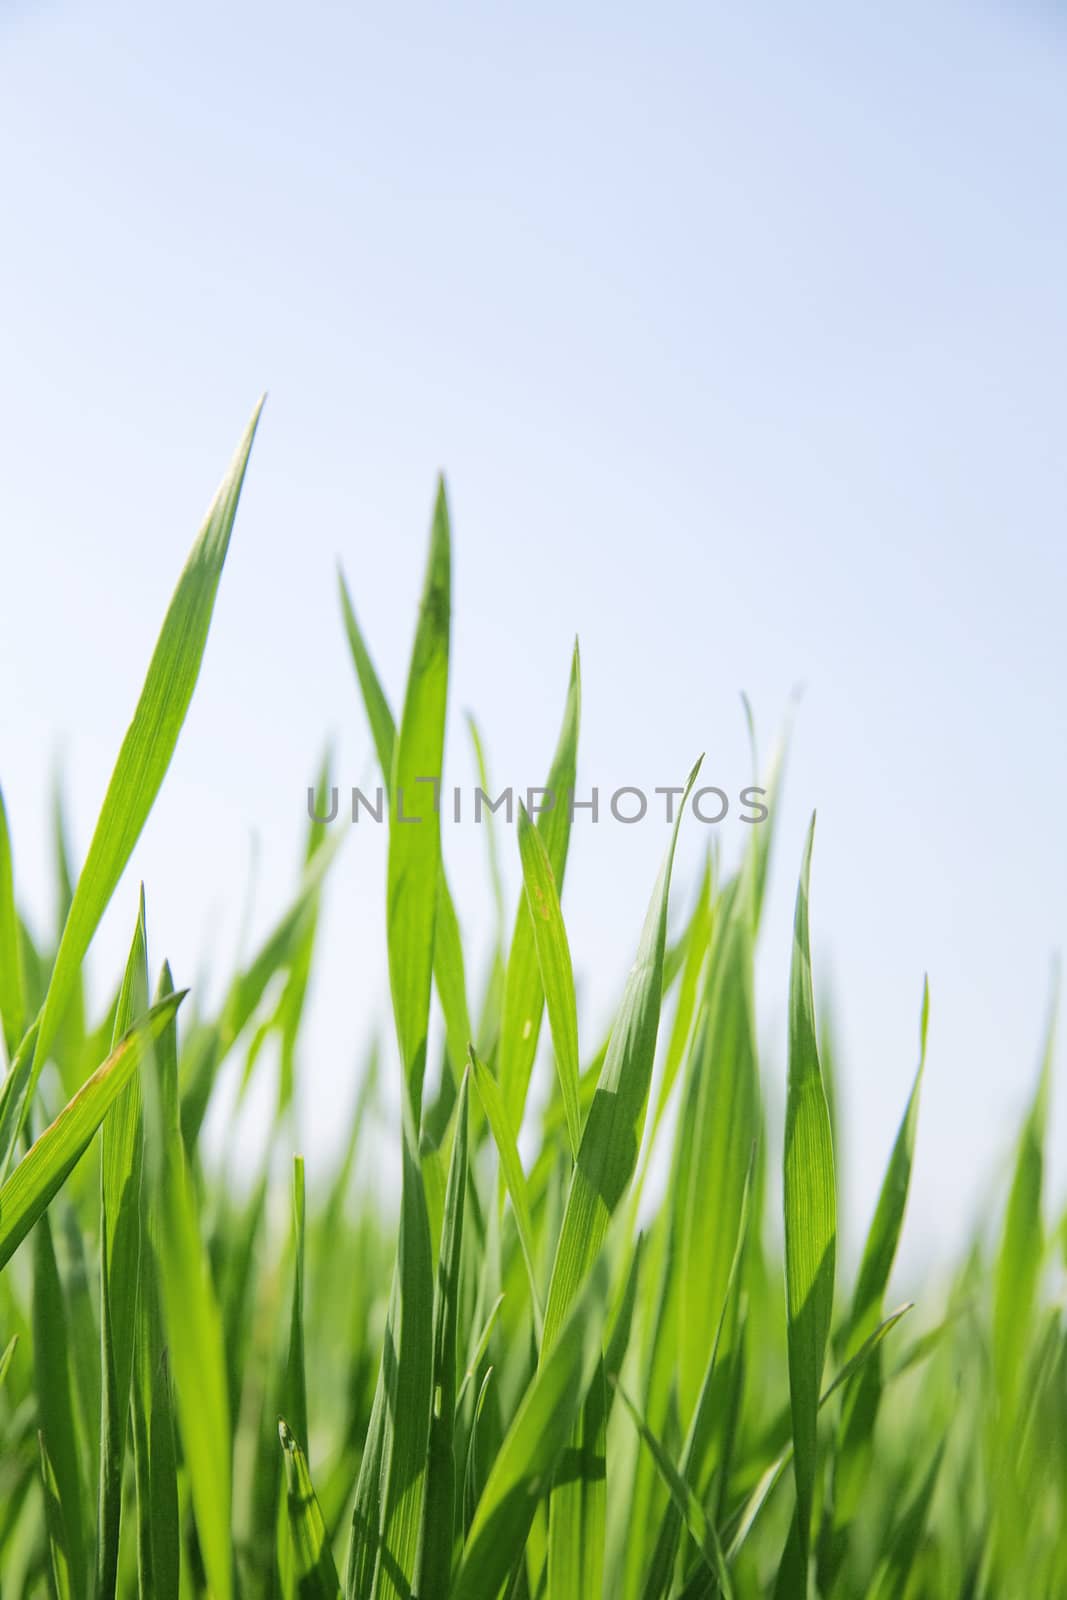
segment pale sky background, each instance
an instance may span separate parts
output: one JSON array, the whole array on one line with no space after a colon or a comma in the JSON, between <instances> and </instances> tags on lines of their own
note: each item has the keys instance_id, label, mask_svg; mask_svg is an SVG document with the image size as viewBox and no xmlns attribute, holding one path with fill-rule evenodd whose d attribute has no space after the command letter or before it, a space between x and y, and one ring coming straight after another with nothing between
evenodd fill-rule
<instances>
[{"instance_id":1,"label":"pale sky background","mask_svg":"<svg viewBox=\"0 0 1067 1600\"><path fill-rule=\"evenodd\" d=\"M253 835L259 860L253 934L266 928L293 886L308 782L326 736L336 737L341 782L364 779L371 748L344 645L333 576L340 556L393 702L400 702L437 467L448 471L456 541L450 778L471 779L462 709L477 709L498 783L539 783L559 724L571 636L580 633L585 673L581 784L676 783L702 748L709 780L735 791L749 776L739 692L746 689L768 744L796 684L805 685L781 816L757 996L769 1082L781 1092L790 915L806 817L819 808L812 900L817 971L834 993L845 1076L845 1181L853 1246L867 1218L914 1069L922 973L932 980L930 1054L907 1243L914 1258L948 1248L992 1191L1035 1077L1052 958L1067 934L1064 439L1067 422L1067 25L1054 6L576 7L0 4L0 575L0 760L23 899L40 922L51 908L47 817L50 770L61 756L80 860L185 550L260 389L270 390L195 702L163 793L93 950L98 992L117 974L145 877L152 952L192 979L205 949L233 952ZM323 1162L349 1103L366 1030L385 1015L383 836L353 831L332 882L305 1056L307 1152ZM591 1048L634 949L666 829L576 824L565 901ZM481 830L448 828L444 842L464 927L477 944L489 925ZM686 825L675 907L687 903L705 830ZM1066 1144L1062 1060L1053 1139ZM729 858L743 829L721 829Z\"/></svg>"}]
</instances>

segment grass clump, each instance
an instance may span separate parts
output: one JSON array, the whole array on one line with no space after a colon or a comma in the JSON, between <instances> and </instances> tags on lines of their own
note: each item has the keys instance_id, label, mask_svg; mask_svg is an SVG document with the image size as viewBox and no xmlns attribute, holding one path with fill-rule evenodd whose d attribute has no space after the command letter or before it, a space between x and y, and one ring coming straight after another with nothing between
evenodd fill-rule
<instances>
[{"instance_id":1,"label":"grass clump","mask_svg":"<svg viewBox=\"0 0 1067 1600\"><path fill-rule=\"evenodd\" d=\"M512 923L500 916L488 978L475 1006L428 776L442 772L451 632L449 512L441 487L400 721L395 721L343 579L342 616L385 788L419 826L390 824L385 921L396 1050L374 1045L339 1164L307 1178L296 1157L286 1225L269 1202L279 1155L291 1156L299 1036L322 892L336 850L314 822L295 899L212 1013L176 987L140 900L127 965L101 1015L86 1001L81 965L160 788L195 686L259 411L204 522L172 600L80 874L60 855L61 915L52 940L36 943L19 908L9 823L0 799L0 1009L6 1066L0 1097L0 1593L67 1600L336 1597L352 1600L692 1600L704 1596L1055 1597L1067 1594L1067 1332L1061 1295L1066 1222L1048 1223L1043 1179L1052 1029L998 1229L977 1238L949 1279L920 1287L915 1308L887 1302L912 1170L929 1006L923 994L918 1073L897 1130L887 1130L885 1177L854 1282L841 1281L829 1055L821 1047L813 999L808 917L814 822L800 867L788 1001L788 1081L783 1154L769 1146L756 1033L753 973L774 820L755 828L733 873L710 861L683 919L672 877L677 821L607 1038L583 1039L561 898L571 837L567 807L519 816L515 848L524 883ZM246 1087L273 1037L281 1060L274 1124L261 1169L237 1184L203 1155L203 1125L224 1064L242 1054ZM389 1217L361 1183L381 1071L397 1060L399 1218ZM580 725L580 668L575 652L548 788L573 785ZM527 1106L540 1045L554 1077L542 1114ZM639 1209L652 1151L662 1146L668 1182ZM443 1018L441 1060L429 1061L434 1008ZM782 1205L784 1245L768 1214Z\"/></svg>"}]
</instances>

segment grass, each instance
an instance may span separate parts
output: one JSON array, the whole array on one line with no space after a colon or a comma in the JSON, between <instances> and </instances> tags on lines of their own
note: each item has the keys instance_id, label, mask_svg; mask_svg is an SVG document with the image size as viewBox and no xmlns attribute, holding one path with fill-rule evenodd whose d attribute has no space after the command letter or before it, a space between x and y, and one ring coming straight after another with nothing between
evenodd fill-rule
<instances>
[{"instance_id":1,"label":"grass","mask_svg":"<svg viewBox=\"0 0 1067 1600\"><path fill-rule=\"evenodd\" d=\"M837 1246L832 1057L815 1015L809 930L814 818L799 871L788 1001L788 1078L784 1150L769 1143L756 1038L754 971L775 808L731 873L710 859L694 897L671 885L676 825L607 1039L583 1038L561 898L570 842L567 808L520 816L514 841L492 841L489 884L500 932L476 1006L429 789L415 780L442 771L451 631L449 508L440 487L401 717L395 721L343 577L341 614L384 785L421 824L390 827L384 922L396 1041L369 1041L368 1068L339 1165L307 1174L291 1148L300 1031L323 888L336 852L324 826L311 824L295 898L213 1013L176 987L141 898L126 965L102 1014L85 995L81 966L161 786L195 687L258 417L257 409L178 582L82 868L75 876L57 829L58 927L38 943L21 915L10 827L0 798L0 1013L6 1062L0 1116L0 1593L91 1600L115 1596L571 1600L717 1596L1060 1597L1067 1593L1067 1217L1049 1221L1043 1176L1053 1023L998 1223L980 1230L955 1269L891 1310L890 1282L904 1222L920 1104L929 998L922 996L918 1071L898 1129L886 1129L886 1173L854 1282L844 1281ZM246 1089L271 1039L281 1060L272 1136L261 1169L234 1182L202 1153L203 1123L224 1064L237 1057ZM400 1104L391 1157L400 1175L399 1216L386 1214L359 1175L376 1159L379 1075L396 1065ZM575 651L548 787L573 782L580 726L580 665ZM524 883L513 921L506 923L496 850L513 848ZM271 1202L280 1155L293 1162L287 1222ZM526 1104L538 1062L553 1076L542 1114ZM658 1195L645 1187L651 1151L662 1146L667 1180ZM441 1059L429 1059L434 1007L443 1018Z\"/></svg>"}]
</instances>

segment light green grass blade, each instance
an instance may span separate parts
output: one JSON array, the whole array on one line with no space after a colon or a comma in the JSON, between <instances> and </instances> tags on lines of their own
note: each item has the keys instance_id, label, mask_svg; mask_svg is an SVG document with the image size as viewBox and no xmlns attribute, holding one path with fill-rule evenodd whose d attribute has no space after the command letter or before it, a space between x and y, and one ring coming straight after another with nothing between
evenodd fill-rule
<instances>
[{"instance_id":1,"label":"light green grass blade","mask_svg":"<svg viewBox=\"0 0 1067 1600\"><path fill-rule=\"evenodd\" d=\"M135 1073L105 1120L101 1132L101 1390L102 1398L96 1592L98 1600L113 1600L117 1586L121 1526L123 1475L139 1291L141 1236L142 1122L140 1080ZM148 976L144 894L142 888L133 941L121 987L114 1025L113 1048L148 1008Z\"/></svg>"},{"instance_id":2,"label":"light green grass blade","mask_svg":"<svg viewBox=\"0 0 1067 1600\"><path fill-rule=\"evenodd\" d=\"M299 1600L337 1600L340 1594L340 1583L332 1555L324 1519L314 1490L305 1455L296 1437L284 1419L280 1419L278 1426L284 1461L287 1515L294 1559L296 1590Z\"/></svg>"},{"instance_id":3,"label":"light green grass blade","mask_svg":"<svg viewBox=\"0 0 1067 1600\"><path fill-rule=\"evenodd\" d=\"M746 868L724 896L717 912L717 933L712 946L705 1027L694 1057L695 1091L683 1110L691 1126L685 1188L676 1198L681 1213L678 1381L681 1420L687 1428L695 1411L718 1322L724 1305L744 1207L752 1150L759 1133L759 1085L755 1019L751 856ZM724 1357L733 1349L733 1330L723 1329ZM730 1375L725 1359L716 1382ZM712 1403L724 1412L723 1394Z\"/></svg>"},{"instance_id":4,"label":"light green grass blade","mask_svg":"<svg viewBox=\"0 0 1067 1600\"><path fill-rule=\"evenodd\" d=\"M496 1142L505 1184L511 1201L521 1248L527 1271L536 1330L539 1343L543 1324L543 1311L537 1281L536 1252L531 1211L526 1180L517 1146L499 1087L491 1072L471 1049L470 1055L471 1069L477 1094Z\"/></svg>"},{"instance_id":5,"label":"light green grass blade","mask_svg":"<svg viewBox=\"0 0 1067 1600\"><path fill-rule=\"evenodd\" d=\"M159 1211L158 1262L168 1354L174 1385L174 1400L202 1558L213 1600L233 1600L231 1525L231 1433L221 1317L202 1241L196 1198L179 1129L176 1089L177 1035L171 1007L171 1019L158 1038L158 1094L151 1093L148 1074L143 1078L146 1138L146 1174ZM160 986L170 982L166 968Z\"/></svg>"},{"instance_id":6,"label":"light green grass blade","mask_svg":"<svg viewBox=\"0 0 1067 1600\"><path fill-rule=\"evenodd\" d=\"M659 1022L669 887L680 820L700 763L691 772L669 846L648 911L635 963L629 976L585 1127L571 1182L548 1294L541 1358L544 1362L565 1320L571 1304L603 1242L611 1218L632 1177L640 1145Z\"/></svg>"},{"instance_id":7,"label":"light green grass blade","mask_svg":"<svg viewBox=\"0 0 1067 1600\"><path fill-rule=\"evenodd\" d=\"M579 1089L580 1070L577 1013L573 969L553 868L544 842L520 801L518 835L526 899L552 1037L560 1090L566 1115L572 1153L577 1158L582 1128Z\"/></svg>"},{"instance_id":8,"label":"light green grass blade","mask_svg":"<svg viewBox=\"0 0 1067 1600\"><path fill-rule=\"evenodd\" d=\"M10 837L2 790L0 790L0 1020L8 1061L13 1058L23 1031L25 1019L25 1003L21 938L15 899L13 863Z\"/></svg>"},{"instance_id":9,"label":"light green grass blade","mask_svg":"<svg viewBox=\"0 0 1067 1600\"><path fill-rule=\"evenodd\" d=\"M562 1456L584 1396L600 1361L609 1283L607 1264L602 1259L590 1270L548 1357L525 1394L493 1464L473 1520L450 1600L493 1600L521 1556L536 1508Z\"/></svg>"},{"instance_id":10,"label":"light green grass blade","mask_svg":"<svg viewBox=\"0 0 1067 1600\"><path fill-rule=\"evenodd\" d=\"M91 939L139 837L166 774L197 680L247 464L262 406L260 401L210 508L172 597L132 720L123 741L63 931L42 1016L31 1088L51 1049Z\"/></svg>"},{"instance_id":11,"label":"light green grass blade","mask_svg":"<svg viewBox=\"0 0 1067 1600\"><path fill-rule=\"evenodd\" d=\"M88 1146L105 1116L132 1078L151 1040L157 1039L174 1016L185 994L184 990L152 1008L141 1025L126 1036L34 1144L0 1190L0 1269L4 1266L37 1218L42 1214Z\"/></svg>"},{"instance_id":12,"label":"light green grass blade","mask_svg":"<svg viewBox=\"0 0 1067 1600\"><path fill-rule=\"evenodd\" d=\"M434 975L445 1020L449 1064L457 1083L465 1069L467 1045L471 1034L467 997L462 943L457 916L442 862L433 955ZM386 792L391 796L396 732L394 719L358 622L343 574L339 571L339 586L346 632Z\"/></svg>"},{"instance_id":13,"label":"light green grass blade","mask_svg":"<svg viewBox=\"0 0 1067 1600\"><path fill-rule=\"evenodd\" d=\"M3 1384L18 1345L19 1337L16 1333L11 1338L6 1346L0 1354L0 1387Z\"/></svg>"},{"instance_id":14,"label":"light green grass blade","mask_svg":"<svg viewBox=\"0 0 1067 1600\"><path fill-rule=\"evenodd\" d=\"M520 896L506 968L499 1048L499 1079L512 1128L517 1136L522 1121L531 1072L536 1054L543 1011L543 994L534 934L524 891ZM536 825L546 848L558 891L562 893L571 828L571 799L575 782L581 702L580 658L576 640L561 730L545 786L553 796L556 804L538 814Z\"/></svg>"},{"instance_id":15,"label":"light green grass blade","mask_svg":"<svg viewBox=\"0 0 1067 1600\"><path fill-rule=\"evenodd\" d=\"M806 1574L809 1550L815 1476L819 1391L832 1312L836 1242L836 1205L833 1153L829 1117L819 1064L811 972L808 905L814 817L809 828L797 896L790 987L789 1024L789 1066L784 1165L784 1198L789 1369L800 1560Z\"/></svg>"},{"instance_id":16,"label":"light green grass blade","mask_svg":"<svg viewBox=\"0 0 1067 1600\"><path fill-rule=\"evenodd\" d=\"M5 1181L14 1155L21 1127L17 1108L22 1104L32 1075L40 1018L38 1017L23 1036L12 1059L0 1096L0 1183Z\"/></svg>"},{"instance_id":17,"label":"light green grass blade","mask_svg":"<svg viewBox=\"0 0 1067 1600\"><path fill-rule=\"evenodd\" d=\"M420 1600L447 1600L451 1576L456 1505L455 1427L460 1283L466 1189L468 1184L469 1108L469 1076L464 1074L455 1111L456 1121L446 1191L434 1307L434 1380L428 1451L427 1481L414 1590Z\"/></svg>"},{"instance_id":18,"label":"light green grass blade","mask_svg":"<svg viewBox=\"0 0 1067 1600\"><path fill-rule=\"evenodd\" d=\"M308 1408L305 1353L304 1303L305 1297L306 1199L304 1159L296 1155L293 1162L292 1198L293 1268L288 1350L281 1391L281 1407L284 1415L294 1420L285 1429L294 1439L306 1465L308 1450ZM297 1593L299 1564L292 1543L291 1501L283 1497L278 1506L277 1555L282 1594L289 1596ZM289 1461L287 1451L284 1466L288 1489Z\"/></svg>"}]
</instances>

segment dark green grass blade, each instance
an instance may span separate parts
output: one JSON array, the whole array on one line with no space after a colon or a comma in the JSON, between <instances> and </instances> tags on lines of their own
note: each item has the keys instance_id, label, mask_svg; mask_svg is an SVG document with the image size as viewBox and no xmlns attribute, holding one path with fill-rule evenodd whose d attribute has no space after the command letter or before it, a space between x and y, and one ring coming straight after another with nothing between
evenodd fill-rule
<instances>
[{"instance_id":1,"label":"dark green grass blade","mask_svg":"<svg viewBox=\"0 0 1067 1600\"><path fill-rule=\"evenodd\" d=\"M447 1600L451 1575L456 1508L455 1421L457 1390L457 1354L461 1261L466 1190L468 1184L469 1106L469 1077L465 1075L460 1086L445 1201L434 1309L434 1381L428 1452L427 1480L414 1593L422 1600Z\"/></svg>"},{"instance_id":2,"label":"dark green grass blade","mask_svg":"<svg viewBox=\"0 0 1067 1600\"><path fill-rule=\"evenodd\" d=\"M559 1084L565 1112L572 1153L576 1159L581 1139L582 1119L579 1101L579 1049L576 999L572 962L553 869L544 841L520 802L518 833L525 892L543 991L548 1013Z\"/></svg>"},{"instance_id":3,"label":"dark green grass blade","mask_svg":"<svg viewBox=\"0 0 1067 1600\"><path fill-rule=\"evenodd\" d=\"M42 1214L88 1146L104 1118L137 1070L150 1041L158 1038L174 1016L185 994L185 990L154 1006L139 1027L130 1032L41 1135L0 1190L0 1269L4 1266L37 1218Z\"/></svg>"},{"instance_id":4,"label":"dark green grass blade","mask_svg":"<svg viewBox=\"0 0 1067 1600\"><path fill-rule=\"evenodd\" d=\"M65 1517L57 1479L47 1449L43 1432L39 1431L38 1436L42 1482L45 1501L45 1523L48 1542L50 1571L54 1600L72 1600L76 1591L71 1579L71 1565Z\"/></svg>"},{"instance_id":5,"label":"dark green grass blade","mask_svg":"<svg viewBox=\"0 0 1067 1600\"><path fill-rule=\"evenodd\" d=\"M601 1259L588 1274L550 1353L524 1397L494 1461L471 1526L450 1600L493 1600L521 1556L539 1500L558 1465L587 1390L600 1361L608 1288L607 1264Z\"/></svg>"},{"instance_id":6,"label":"dark green grass blade","mask_svg":"<svg viewBox=\"0 0 1067 1600\"><path fill-rule=\"evenodd\" d=\"M299 1600L337 1600L340 1594L340 1583L332 1555L324 1519L315 1494L305 1455L294 1433L282 1418L278 1426L284 1461L287 1517L293 1553L296 1590Z\"/></svg>"},{"instance_id":7,"label":"dark green grass blade","mask_svg":"<svg viewBox=\"0 0 1067 1600\"><path fill-rule=\"evenodd\" d=\"M124 738L64 927L43 1012L30 1091L56 1037L89 944L143 828L167 771L198 677L222 569L226 557L243 480L263 401L258 405L206 517L168 608L135 712ZM27 1096L17 1113L20 1126Z\"/></svg>"},{"instance_id":8,"label":"dark green grass blade","mask_svg":"<svg viewBox=\"0 0 1067 1600\"><path fill-rule=\"evenodd\" d=\"M833 1152L828 1112L819 1063L812 987L808 907L811 857L814 833L814 817L808 833L797 897L790 988L789 1025L789 1068L784 1167L784 1196L789 1367L800 1558L805 1573L808 1559L816 1464L816 1439L819 1392L832 1311L836 1241L836 1207Z\"/></svg>"},{"instance_id":9,"label":"dark green grass blade","mask_svg":"<svg viewBox=\"0 0 1067 1600\"><path fill-rule=\"evenodd\" d=\"M114 1105L101 1130L101 1389L102 1399L97 1554L97 1600L113 1600L116 1591L121 1531L123 1474L139 1291L141 1236L141 1187L143 1134L139 1076L134 1074ZM148 977L144 895L142 889L134 937L123 980L114 1025L113 1048L148 1007Z\"/></svg>"},{"instance_id":10,"label":"dark green grass blade","mask_svg":"<svg viewBox=\"0 0 1067 1600\"><path fill-rule=\"evenodd\" d=\"M15 899L13 866L10 837L2 790L0 790L0 1022L8 1060L13 1058L25 1024L25 1001L21 933Z\"/></svg>"},{"instance_id":11,"label":"dark green grass blade","mask_svg":"<svg viewBox=\"0 0 1067 1600\"><path fill-rule=\"evenodd\" d=\"M499 1079L512 1128L516 1135L521 1127L529 1081L537 1049L543 1010L543 992L534 935L525 894L521 893L506 968L499 1050ZM540 811L536 824L545 845L559 894L562 892L571 828L571 798L575 783L581 700L580 658L576 641L574 649L563 723L545 786L556 800L551 809Z\"/></svg>"},{"instance_id":12,"label":"dark green grass blade","mask_svg":"<svg viewBox=\"0 0 1067 1600\"><path fill-rule=\"evenodd\" d=\"M87 1552L91 1545L72 1401L72 1374L66 1306L56 1262L48 1216L42 1216L34 1230L33 1355L40 1447L50 1466L50 1482L45 1478L49 1535L53 1564L64 1565L72 1600L86 1596Z\"/></svg>"}]
</instances>

